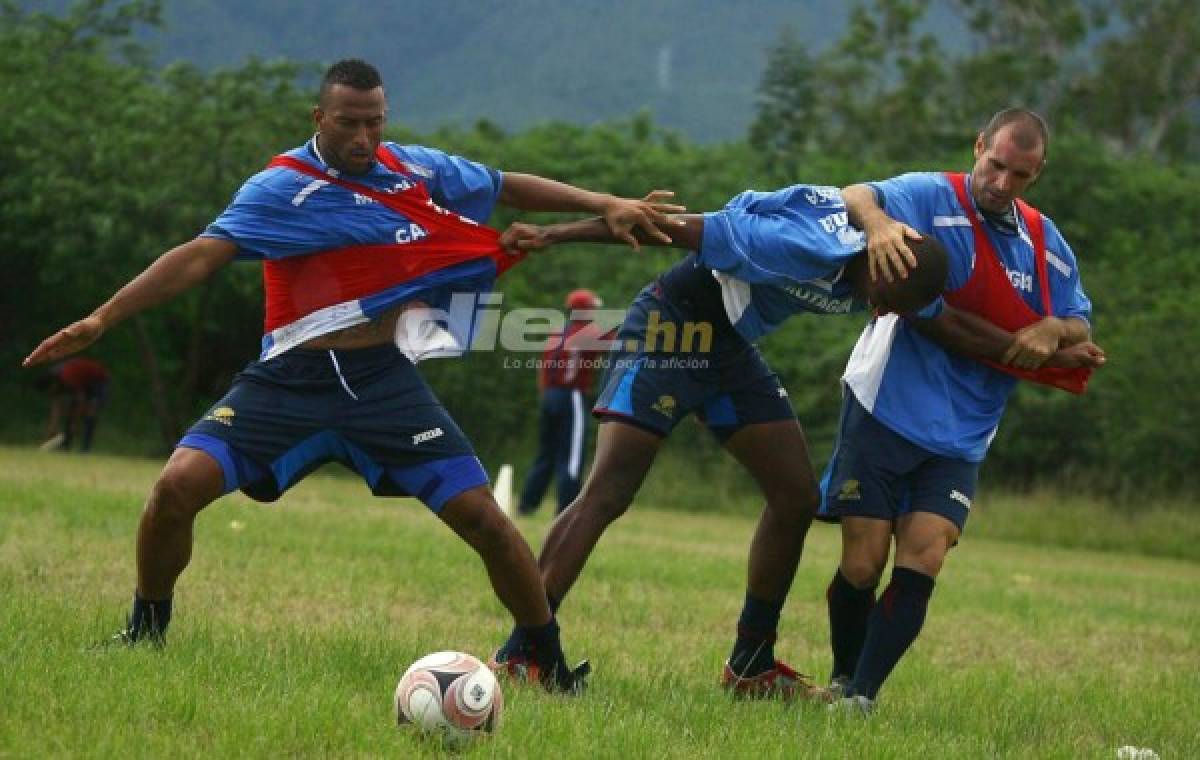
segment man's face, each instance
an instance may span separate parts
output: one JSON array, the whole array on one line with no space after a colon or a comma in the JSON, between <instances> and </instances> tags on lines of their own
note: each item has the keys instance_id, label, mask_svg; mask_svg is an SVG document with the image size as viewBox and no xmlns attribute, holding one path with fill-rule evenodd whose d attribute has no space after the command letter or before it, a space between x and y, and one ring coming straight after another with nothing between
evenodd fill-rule
<instances>
[{"instance_id":1,"label":"man's face","mask_svg":"<svg viewBox=\"0 0 1200 760\"><path fill-rule=\"evenodd\" d=\"M313 120L320 135L319 146L324 160L331 166L348 174L365 174L374 166L375 153L381 141L386 115L386 102L383 87L363 91L344 85L333 85L328 89L319 105L313 109Z\"/></svg>"},{"instance_id":2,"label":"man's face","mask_svg":"<svg viewBox=\"0 0 1200 760\"><path fill-rule=\"evenodd\" d=\"M1033 183L1042 169L1045 146L1040 143L1031 149L1021 149L1012 138L1013 124L1004 126L993 135L990 146L985 145L982 134L977 139L974 150L975 162L972 172L971 192L977 205L986 211L1002 212Z\"/></svg>"}]
</instances>

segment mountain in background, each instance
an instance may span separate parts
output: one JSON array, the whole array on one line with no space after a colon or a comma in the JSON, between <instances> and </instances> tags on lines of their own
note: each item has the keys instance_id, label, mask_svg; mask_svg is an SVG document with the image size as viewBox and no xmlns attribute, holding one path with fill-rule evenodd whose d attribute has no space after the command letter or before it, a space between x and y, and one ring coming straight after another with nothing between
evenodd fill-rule
<instances>
[{"instance_id":1,"label":"mountain in background","mask_svg":"<svg viewBox=\"0 0 1200 760\"><path fill-rule=\"evenodd\" d=\"M465 125L484 118L510 131L550 119L586 124L647 111L658 123L702 142L742 138L754 114L757 85L766 64L767 52L785 27L818 51L842 36L848 4L834 0L799 2L795 0L657 0L653 2L578 0L431 0L314 2L299 0L163 0L164 28L142 34L164 63L184 59L208 68L237 66L251 56L329 63L344 57L362 57L377 65L387 82L394 121L424 132L442 124ZM61 10L63 1L19 3L28 8Z\"/></svg>"}]
</instances>

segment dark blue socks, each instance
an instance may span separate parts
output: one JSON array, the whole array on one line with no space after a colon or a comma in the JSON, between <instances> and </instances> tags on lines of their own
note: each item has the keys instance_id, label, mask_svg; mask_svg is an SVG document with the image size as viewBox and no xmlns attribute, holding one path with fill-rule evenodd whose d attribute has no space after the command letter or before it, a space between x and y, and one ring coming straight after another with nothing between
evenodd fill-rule
<instances>
[{"instance_id":1,"label":"dark blue socks","mask_svg":"<svg viewBox=\"0 0 1200 760\"><path fill-rule=\"evenodd\" d=\"M757 598L747 593L741 615L738 622L737 637L729 661L731 669L740 677L753 677L775 666L775 657L773 648L776 638L776 631L784 601L770 601Z\"/></svg>"},{"instance_id":2,"label":"dark blue socks","mask_svg":"<svg viewBox=\"0 0 1200 760\"><path fill-rule=\"evenodd\" d=\"M127 632L132 642L144 639L161 641L164 637L171 618L172 599L160 600L149 600L143 599L135 592L133 607L128 621Z\"/></svg>"},{"instance_id":3,"label":"dark blue socks","mask_svg":"<svg viewBox=\"0 0 1200 760\"><path fill-rule=\"evenodd\" d=\"M890 583L869 615L866 639L854 674L849 693L873 699L896 664L915 640L924 622L927 608L935 583L933 578L920 572L902 567L894 567Z\"/></svg>"},{"instance_id":4,"label":"dark blue socks","mask_svg":"<svg viewBox=\"0 0 1200 760\"><path fill-rule=\"evenodd\" d=\"M859 589L853 586L838 569L828 587L826 595L828 608L833 659L832 679L843 678L849 681L855 672L866 636L869 616L875 604L875 586Z\"/></svg>"}]
</instances>

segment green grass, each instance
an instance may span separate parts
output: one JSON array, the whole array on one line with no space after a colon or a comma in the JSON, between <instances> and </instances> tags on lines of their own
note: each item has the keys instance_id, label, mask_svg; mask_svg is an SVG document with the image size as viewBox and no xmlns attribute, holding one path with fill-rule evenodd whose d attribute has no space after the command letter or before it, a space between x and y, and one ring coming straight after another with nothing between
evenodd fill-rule
<instances>
[{"instance_id":1,"label":"green grass","mask_svg":"<svg viewBox=\"0 0 1200 760\"><path fill-rule=\"evenodd\" d=\"M732 702L714 687L740 604L754 502L740 514L689 515L637 506L607 534L561 614L569 657L590 656L596 668L589 694L573 701L510 685L505 723L497 736L468 748L467 756L524 758L795 757L1113 757L1121 744L1153 748L1164 758L1194 756L1200 747L1200 564L1164 556L1194 533L1192 521L1172 510L1146 510L1123 522L1042 496L987 497L941 577L923 636L889 681L878 713L867 722L828 716L817 707ZM194 561L179 585L170 643L165 650L86 651L86 645L118 629L132 590L132 540L142 500L157 472L156 463L107 457L64 456L0 447L0 757L427 757L439 749L392 725L391 691L404 668L421 654L448 647L486 656L509 626L476 558L416 502L372 499L359 482L315 476L270 507L232 496L209 508L198 520ZM784 617L778 652L802 670L825 674L829 660L823 590L838 555L835 529L815 527ZM1096 551L1027 542L1038 523L1050 539L1072 533L1072 520ZM536 548L549 518L544 515L523 524Z\"/></svg>"}]
</instances>

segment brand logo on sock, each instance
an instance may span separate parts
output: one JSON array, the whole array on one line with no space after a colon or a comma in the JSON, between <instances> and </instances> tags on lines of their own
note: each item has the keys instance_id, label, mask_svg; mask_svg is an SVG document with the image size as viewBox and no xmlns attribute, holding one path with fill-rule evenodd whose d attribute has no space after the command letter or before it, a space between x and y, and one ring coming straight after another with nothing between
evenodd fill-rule
<instances>
[{"instance_id":1,"label":"brand logo on sock","mask_svg":"<svg viewBox=\"0 0 1200 760\"><path fill-rule=\"evenodd\" d=\"M842 501L857 500L861 500L860 482L855 479L849 479L844 481L837 495L837 499Z\"/></svg>"},{"instance_id":2,"label":"brand logo on sock","mask_svg":"<svg viewBox=\"0 0 1200 760\"><path fill-rule=\"evenodd\" d=\"M413 445L417 445L435 439L444 435L443 428L437 427L432 429L413 435L412 440Z\"/></svg>"},{"instance_id":3,"label":"brand logo on sock","mask_svg":"<svg viewBox=\"0 0 1200 760\"><path fill-rule=\"evenodd\" d=\"M971 508L971 499L955 488L949 495L950 499L961 504L967 509Z\"/></svg>"}]
</instances>

